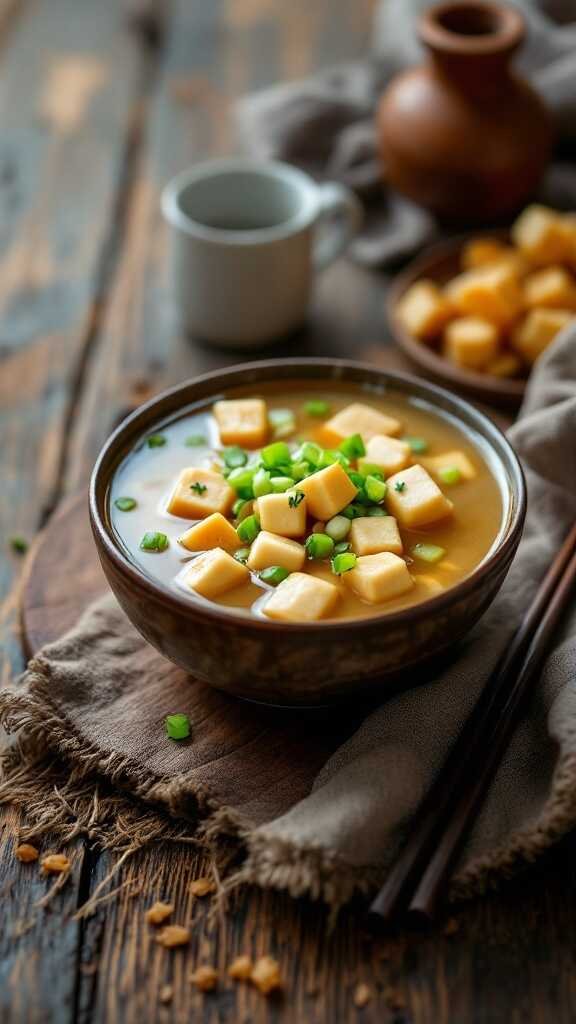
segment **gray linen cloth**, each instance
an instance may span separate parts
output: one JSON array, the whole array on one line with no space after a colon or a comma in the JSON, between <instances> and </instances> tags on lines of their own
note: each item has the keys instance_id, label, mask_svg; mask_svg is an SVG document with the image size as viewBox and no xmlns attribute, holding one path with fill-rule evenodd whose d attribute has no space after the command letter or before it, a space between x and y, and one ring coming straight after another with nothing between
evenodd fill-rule
<instances>
[{"instance_id":1,"label":"gray linen cloth","mask_svg":"<svg viewBox=\"0 0 576 1024\"><path fill-rule=\"evenodd\" d=\"M248 882L323 899L337 907L357 891L372 892L381 881L410 828L421 801L576 515L576 331L568 329L539 361L531 377L521 417L509 433L527 474L529 501L525 533L508 579L490 610L461 645L456 660L439 675L368 712L351 704L343 713L273 711L233 700L192 679L164 660L138 635L110 596L90 607L72 632L38 653L21 682L0 693L0 721L19 741L5 759L0 801L21 803L29 816L30 835L55 830L64 836L83 834L119 851L161 837L197 836L199 843L234 850L243 860L230 884ZM475 894L532 861L576 824L576 617L572 608L517 728L459 862L452 885L452 897ZM182 745L166 739L163 716L175 710L190 714L192 739Z\"/></svg>"},{"instance_id":2,"label":"gray linen cloth","mask_svg":"<svg viewBox=\"0 0 576 1024\"><path fill-rule=\"evenodd\" d=\"M434 240L440 231L433 218L419 207L383 186L381 170L375 156L374 112L377 99L390 79L403 68L422 62L423 54L415 34L415 19L420 12L430 6L430 0L381 0L375 15L372 52L366 59L327 69L304 81L278 85L240 100L236 110L239 139L247 151L261 157L281 159L296 164L319 179L338 179L356 190L365 203L366 224L350 250L353 259L368 265L384 264L407 256L420 246ZM569 146L576 144L576 23L576 0L512 0L524 13L527 23L527 39L516 59L518 68L528 77L551 109L560 141ZM560 162L550 167L541 189L540 199L559 208L576 209L576 167Z\"/></svg>"}]
</instances>

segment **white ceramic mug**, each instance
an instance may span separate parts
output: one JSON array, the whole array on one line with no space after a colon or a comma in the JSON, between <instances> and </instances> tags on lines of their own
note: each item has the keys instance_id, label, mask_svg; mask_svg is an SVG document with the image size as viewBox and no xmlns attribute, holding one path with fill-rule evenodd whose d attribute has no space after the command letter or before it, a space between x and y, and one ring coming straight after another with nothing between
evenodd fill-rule
<instances>
[{"instance_id":1,"label":"white ceramic mug","mask_svg":"<svg viewBox=\"0 0 576 1024\"><path fill-rule=\"evenodd\" d=\"M344 250L362 222L361 206L351 191L337 182L318 185L308 175L284 163L235 158L209 161L185 171L168 184L162 194L162 211L171 229L171 267L174 296L183 325L189 332L214 343L247 348L260 346L297 328L305 319L314 273L326 267Z\"/></svg>"}]
</instances>

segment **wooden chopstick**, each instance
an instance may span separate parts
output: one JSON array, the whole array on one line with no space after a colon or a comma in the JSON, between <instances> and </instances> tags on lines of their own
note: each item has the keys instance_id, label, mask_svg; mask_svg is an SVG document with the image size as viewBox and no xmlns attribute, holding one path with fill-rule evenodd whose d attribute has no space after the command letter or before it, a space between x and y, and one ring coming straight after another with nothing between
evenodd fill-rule
<instances>
[{"instance_id":1,"label":"wooden chopstick","mask_svg":"<svg viewBox=\"0 0 576 1024\"><path fill-rule=\"evenodd\" d=\"M407 910L422 918L430 918L435 911L456 856L460 849L473 815L477 811L508 744L515 724L518 709L546 655L552 635L567 604L576 575L576 524L574 524L543 580L513 639L484 688L477 703L422 806L415 829L368 913L368 923L376 928Z\"/></svg>"}]
</instances>

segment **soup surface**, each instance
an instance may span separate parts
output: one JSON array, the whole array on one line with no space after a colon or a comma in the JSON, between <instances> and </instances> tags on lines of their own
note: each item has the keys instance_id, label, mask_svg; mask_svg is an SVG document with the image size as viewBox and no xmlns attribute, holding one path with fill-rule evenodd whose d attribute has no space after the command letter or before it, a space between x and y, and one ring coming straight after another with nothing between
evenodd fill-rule
<instances>
[{"instance_id":1,"label":"soup surface","mask_svg":"<svg viewBox=\"0 0 576 1024\"><path fill-rule=\"evenodd\" d=\"M256 394L242 389L206 405L193 407L144 437L118 468L110 492L110 518L121 547L146 575L195 602L208 600L245 614L286 622L365 618L419 604L465 578L486 556L498 536L502 519L502 492L481 439L426 403L392 392L324 382L283 382L282 387L261 386Z\"/></svg>"}]
</instances>

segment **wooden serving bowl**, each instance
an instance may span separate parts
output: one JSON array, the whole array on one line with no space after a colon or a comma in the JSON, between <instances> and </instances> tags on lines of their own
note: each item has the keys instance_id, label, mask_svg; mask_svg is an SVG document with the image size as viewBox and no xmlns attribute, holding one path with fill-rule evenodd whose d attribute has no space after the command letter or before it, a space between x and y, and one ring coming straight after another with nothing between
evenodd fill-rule
<instances>
[{"instance_id":1,"label":"wooden serving bowl","mask_svg":"<svg viewBox=\"0 0 576 1024\"><path fill-rule=\"evenodd\" d=\"M519 407L523 399L527 382L526 378L504 379L461 368L444 357L433 347L414 338L401 323L396 311L399 301L410 287L422 278L427 278L443 286L461 271L460 258L462 246L473 236L468 235L455 238L432 245L412 261L394 278L387 295L386 309L389 326L394 338L410 360L425 372L426 376L443 383L479 401L512 411ZM493 237L506 242L510 239L505 231L495 232L483 232L483 236Z\"/></svg>"},{"instance_id":2,"label":"wooden serving bowl","mask_svg":"<svg viewBox=\"0 0 576 1024\"><path fill-rule=\"evenodd\" d=\"M494 423L468 403L442 389L410 376L387 372L362 363L324 359L287 359L252 363L203 375L173 388L139 408L120 425L104 445L93 472L90 487L90 519L99 556L110 586L131 621L146 639L166 657L208 684L242 697L280 705L321 705L343 697L382 696L394 686L415 684L414 668L448 651L467 633L494 598L506 575L521 537L526 505L525 485L521 466L510 444ZM453 587L419 605L364 620L337 620L315 623L278 623L182 595L147 576L121 545L110 523L109 491L117 466L141 437L195 403L205 403L240 385L257 389L264 382L301 379L342 382L391 390L428 403L458 420L482 445L500 482L504 509L499 534L490 552L470 575Z\"/></svg>"}]
</instances>

